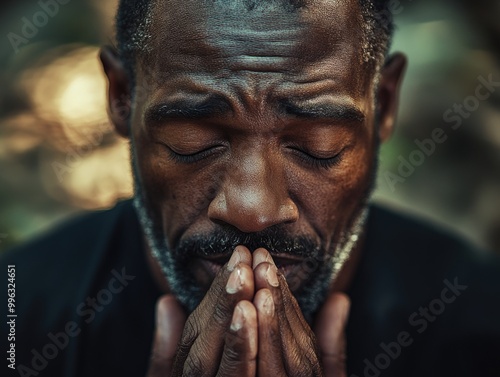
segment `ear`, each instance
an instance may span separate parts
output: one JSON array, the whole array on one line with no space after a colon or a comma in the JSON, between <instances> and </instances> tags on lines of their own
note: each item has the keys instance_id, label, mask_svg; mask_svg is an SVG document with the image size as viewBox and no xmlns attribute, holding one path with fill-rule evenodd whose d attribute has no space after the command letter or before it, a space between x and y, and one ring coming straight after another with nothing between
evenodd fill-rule
<instances>
[{"instance_id":1,"label":"ear","mask_svg":"<svg viewBox=\"0 0 500 377\"><path fill-rule=\"evenodd\" d=\"M407 57L399 52L389 57L382 70L377 95L379 130L379 136L382 143L389 139L394 129L399 103L399 94L405 71L407 64Z\"/></svg>"},{"instance_id":2,"label":"ear","mask_svg":"<svg viewBox=\"0 0 500 377\"><path fill-rule=\"evenodd\" d=\"M130 134L129 125L129 121L131 113L131 94L129 78L123 65L116 51L111 46L105 46L101 48L99 56L105 73L108 79L109 84L108 97L109 112L110 118L115 127L116 131L122 136L128 138Z\"/></svg>"}]
</instances>

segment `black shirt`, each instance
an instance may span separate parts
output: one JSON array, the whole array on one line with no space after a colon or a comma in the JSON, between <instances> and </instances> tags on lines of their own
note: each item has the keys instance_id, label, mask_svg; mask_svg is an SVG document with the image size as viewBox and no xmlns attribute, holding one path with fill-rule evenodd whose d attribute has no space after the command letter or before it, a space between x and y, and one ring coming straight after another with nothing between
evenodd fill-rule
<instances>
[{"instance_id":1,"label":"black shirt","mask_svg":"<svg viewBox=\"0 0 500 377\"><path fill-rule=\"evenodd\" d=\"M15 372L7 366L11 363L4 358L0 375L66 377L89 376L146 376L153 335L155 302L162 293L153 280L146 259L140 226L131 202L125 200L111 210L87 214L74 219L50 233L1 256L0 267L7 278L8 265L15 265L15 317L3 316L1 352L9 357L10 342L15 344ZM446 233L417 221L374 206L370 211L366 241L358 270L348 293L352 302L347 332L348 377L404 376L500 376L500 261L496 256L476 250ZM7 303L7 286L1 292L2 302ZM7 322L14 318L15 334ZM15 341L8 340L8 334L15 335Z\"/></svg>"}]
</instances>

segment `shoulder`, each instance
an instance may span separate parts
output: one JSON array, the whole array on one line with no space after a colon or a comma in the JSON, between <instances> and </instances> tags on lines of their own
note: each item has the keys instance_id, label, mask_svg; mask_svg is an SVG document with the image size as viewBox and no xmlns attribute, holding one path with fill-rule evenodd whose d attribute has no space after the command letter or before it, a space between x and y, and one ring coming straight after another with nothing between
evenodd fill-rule
<instances>
[{"instance_id":1,"label":"shoulder","mask_svg":"<svg viewBox=\"0 0 500 377\"><path fill-rule=\"evenodd\" d=\"M449 231L428 221L379 207L374 206L370 215L368 229L368 253L367 258L382 269L391 273L388 279L394 283L398 282L417 297L418 293L430 296L441 288L446 286L445 282L461 281L463 285L468 286L466 296L476 299L483 298L487 295L500 297L500 256L492 252L483 250L466 241ZM494 302L498 307L498 298Z\"/></svg>"},{"instance_id":2,"label":"shoulder","mask_svg":"<svg viewBox=\"0 0 500 377\"><path fill-rule=\"evenodd\" d=\"M28 328L37 326L50 329L54 321L73 315L76 304L86 297L102 268L115 248L117 241L122 239L130 223L130 217L134 215L133 208L129 201L123 201L110 210L81 214L66 221L51 231L2 254L0 258L0 268L5 271L8 266L15 266L16 309L19 314L18 321L23 323ZM33 316L40 320L35 321Z\"/></svg>"},{"instance_id":3,"label":"shoulder","mask_svg":"<svg viewBox=\"0 0 500 377\"><path fill-rule=\"evenodd\" d=\"M21 263L26 272L32 272L41 268L41 264L46 266L54 263L59 266L76 261L88 260L93 253L98 250L99 243L106 242L116 229L118 223L133 210L131 201L124 201L119 203L112 209L90 212L76 215L58 224L55 228L44 234L36 237L29 241L3 253L0 257L0 264L12 264Z\"/></svg>"},{"instance_id":4,"label":"shoulder","mask_svg":"<svg viewBox=\"0 0 500 377\"><path fill-rule=\"evenodd\" d=\"M380 206L372 206L368 226L370 246L375 254L389 256L395 260L401 268L405 268L409 271L419 270L428 276L434 273L441 275L453 274L465 277L480 273L482 278L486 278L488 271L495 272L500 272L500 256L491 252L483 250L450 231L430 221L384 208Z\"/></svg>"},{"instance_id":5,"label":"shoulder","mask_svg":"<svg viewBox=\"0 0 500 377\"><path fill-rule=\"evenodd\" d=\"M72 375L68 370L79 370L79 374L95 375L95 370L115 370L117 365L122 365L122 370L144 370L147 363L147 353L142 354L151 341L155 302L159 292L148 272L140 226L131 201L118 203L113 209L77 215L52 231L6 253L0 257L0 269L6 271L8 265L15 265L15 338L16 364L36 369L42 359L45 364L44 375ZM135 340L126 348L134 357L121 364L114 357L99 358L99 354L116 346L116 339L126 338ZM47 347L61 351L61 355L53 360ZM7 302L5 289L0 295L0 301ZM0 351L5 352L5 342L0 345Z\"/></svg>"},{"instance_id":6,"label":"shoulder","mask_svg":"<svg viewBox=\"0 0 500 377\"><path fill-rule=\"evenodd\" d=\"M374 206L369 219L366 254L360 272L357 292L369 291L372 296L361 299L367 304L362 309L375 313L373 327L379 330L380 342L384 336L395 337L402 331L407 331L415 341L408 356L412 355L429 361L421 364L422 369L432 369L441 368L441 375L466 375L482 368L500 367L500 359L494 355L500 351L500 257L496 254L482 250L449 231L422 219Z\"/></svg>"},{"instance_id":7,"label":"shoulder","mask_svg":"<svg viewBox=\"0 0 500 377\"><path fill-rule=\"evenodd\" d=\"M377 242L382 242L391 246L395 246L402 243L406 243L406 247L414 248L419 247L427 249L439 246L453 246L462 250L471 248L473 247L451 231L428 220L412 215L394 210L378 205L372 205L369 220L369 227L372 234Z\"/></svg>"}]
</instances>

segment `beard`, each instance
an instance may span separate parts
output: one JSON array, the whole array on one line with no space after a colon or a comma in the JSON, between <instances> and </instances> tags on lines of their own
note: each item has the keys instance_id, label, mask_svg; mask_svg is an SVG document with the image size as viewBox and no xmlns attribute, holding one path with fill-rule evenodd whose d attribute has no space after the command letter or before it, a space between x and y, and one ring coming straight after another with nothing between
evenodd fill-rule
<instances>
[{"instance_id":1,"label":"beard","mask_svg":"<svg viewBox=\"0 0 500 377\"><path fill-rule=\"evenodd\" d=\"M270 254L284 254L301 258L300 272L287 277L288 284L307 322L312 323L314 316L325 300L334 281L355 247L364 229L369 209L368 200L373 190L378 163L375 161L371 170L368 184L354 212L343 231L328 246L326 243L305 235L292 235L287 232L284 225L275 225L261 232L251 233L244 233L232 227L219 225L218 229L208 234L200 234L181 240L175 245L169 245L159 222L155 217L152 207L143 191L133 145L131 152L135 190L134 205L144 232L150 251L159 264L172 292L190 314L200 304L208 289L198 283L190 267L195 258L225 255L231 255L237 245L246 246L251 252L263 246Z\"/></svg>"}]
</instances>

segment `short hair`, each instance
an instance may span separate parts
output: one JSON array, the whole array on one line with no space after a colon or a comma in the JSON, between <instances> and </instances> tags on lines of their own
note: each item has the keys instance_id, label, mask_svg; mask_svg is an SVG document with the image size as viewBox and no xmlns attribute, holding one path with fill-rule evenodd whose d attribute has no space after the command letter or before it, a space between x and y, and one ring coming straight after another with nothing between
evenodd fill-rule
<instances>
[{"instance_id":1,"label":"short hair","mask_svg":"<svg viewBox=\"0 0 500 377\"><path fill-rule=\"evenodd\" d=\"M135 68L139 55L145 52L148 41L152 37L148 29L152 22L152 9L155 2L163 0L120 0L116 17L116 37L118 53L134 86L135 76ZM393 15L389 8L390 0L358 0L361 6L364 26L363 56L365 62L371 64L375 69L379 68L384 61L390 48L394 28ZM283 3L296 9L307 5L310 0L282 0ZM261 3L268 2L272 0L245 0L249 9ZM224 0L229 2L235 0Z\"/></svg>"}]
</instances>

